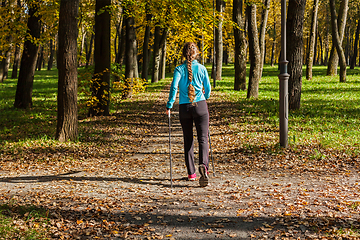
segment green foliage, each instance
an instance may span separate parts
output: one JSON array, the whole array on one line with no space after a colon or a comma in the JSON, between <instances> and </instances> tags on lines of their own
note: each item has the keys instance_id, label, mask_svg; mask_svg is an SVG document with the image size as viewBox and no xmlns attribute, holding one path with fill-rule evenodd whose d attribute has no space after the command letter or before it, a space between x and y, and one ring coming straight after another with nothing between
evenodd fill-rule
<instances>
[{"instance_id":1,"label":"green foliage","mask_svg":"<svg viewBox=\"0 0 360 240\"><path fill-rule=\"evenodd\" d=\"M141 78L126 78L128 79L123 79L117 82L114 82L113 84L113 88L115 91L119 91L120 93L121 98L124 99L127 97L130 92L133 94L137 94L145 91L146 87L146 80Z\"/></svg>"},{"instance_id":2,"label":"green foliage","mask_svg":"<svg viewBox=\"0 0 360 240\"><path fill-rule=\"evenodd\" d=\"M125 99L129 94L130 92L133 94L137 94L145 91L147 83L145 79L139 78L129 78L125 79L125 75L122 73L122 69L120 64L116 63L112 64L112 89L114 92L118 92L121 98L121 99Z\"/></svg>"},{"instance_id":3,"label":"green foliage","mask_svg":"<svg viewBox=\"0 0 360 240\"><path fill-rule=\"evenodd\" d=\"M353 209L354 210L355 210L360 206L360 202L359 201L355 201L355 202L350 203L349 207Z\"/></svg>"},{"instance_id":4,"label":"green foliage","mask_svg":"<svg viewBox=\"0 0 360 240\"><path fill-rule=\"evenodd\" d=\"M57 70L55 69L51 71L44 71L37 72L34 78L33 95L33 102L34 106L29 110L14 109L13 105L16 89L17 79L7 79L4 83L0 83L0 142L5 141L22 141L25 139L29 140L41 138L45 136L50 136L51 139L55 134L57 111Z\"/></svg>"},{"instance_id":5,"label":"green foliage","mask_svg":"<svg viewBox=\"0 0 360 240\"><path fill-rule=\"evenodd\" d=\"M335 235L342 236L344 236L346 238L347 236L351 236L351 238L358 239L356 238L360 237L360 230L352 227L350 228L341 228L337 230L333 231L335 232Z\"/></svg>"},{"instance_id":6,"label":"green foliage","mask_svg":"<svg viewBox=\"0 0 360 240\"><path fill-rule=\"evenodd\" d=\"M112 99L117 98L124 99L128 96L130 92L134 95L145 91L146 87L146 80L139 78L125 79L125 75L123 74L121 64L113 63L111 67L111 71L107 70L102 73L99 73L95 75L92 73L94 72L93 67L83 68L79 69L79 75L78 79L79 85L79 94L86 99L85 103L86 107L94 107L98 106L100 100L95 96L94 97L93 91L99 90L102 86L106 86L107 84L100 81L100 76L106 72L110 71L111 77L110 95ZM104 95L102 99L103 101L107 101L108 99L107 95ZM82 97L82 103L84 100Z\"/></svg>"},{"instance_id":7,"label":"green foliage","mask_svg":"<svg viewBox=\"0 0 360 240\"><path fill-rule=\"evenodd\" d=\"M47 239L48 232L47 226L49 222L48 213L44 210L38 208L34 206L19 206L11 203L7 204L0 205L0 239Z\"/></svg>"},{"instance_id":8,"label":"green foliage","mask_svg":"<svg viewBox=\"0 0 360 240\"><path fill-rule=\"evenodd\" d=\"M351 154L359 153L360 139L359 127L360 123L359 96L360 69L348 70L348 83L339 83L336 77L326 77L326 68L314 66L314 80L303 82L301 109L295 111L291 111L289 115L289 145L292 150L306 145L318 150L311 153L314 160L324 158L326 148L341 151L347 151ZM279 136L278 127L279 99L278 71L276 67L265 66L262 81L261 79L258 99L246 99L246 91L233 91L233 64L223 67L223 80L217 82L217 87L213 89L211 100L214 104L209 105L210 111L219 111L221 115L220 123L230 126L239 141L243 141L243 147L263 151L264 147L276 150L278 146ZM0 155L4 150L18 156L24 148L34 148L40 151L47 148L53 148L57 143L53 139L55 134L56 122L57 70L36 72L34 83L33 100L33 108L29 111L14 109L13 104L16 87L16 80L10 79L0 85L0 149ZM123 99L126 88L116 88L118 82L126 84L119 66L112 65L112 85L111 92L113 112L128 106L137 107L137 103L132 103L133 99ZM79 119L85 118L88 109L85 105L91 95L88 81L92 78L93 68L79 68ZM169 78L156 84L140 85L139 95L146 100L149 107L156 100L152 97L155 92L159 92L170 81ZM81 139L88 138L90 133L80 131ZM231 111L224 111L223 104L231 104ZM207 66L210 72L211 66ZM146 91L142 91L146 85Z\"/></svg>"},{"instance_id":9,"label":"green foliage","mask_svg":"<svg viewBox=\"0 0 360 240\"><path fill-rule=\"evenodd\" d=\"M337 76L333 77L326 76L326 67L322 66L314 66L314 79L310 81L303 80L301 107L298 111L289 111L289 131L288 135L290 148L295 148L301 146L312 146L321 149L325 149L329 148L347 151L352 154L358 154L360 151L360 111L359 107L360 97L359 93L360 69L358 68L352 71L348 70L348 83L339 83ZM246 91L233 91L233 65L228 65L223 67L223 80L217 82L217 86L213 91L219 95L215 101L224 102L231 102L234 106L234 110L228 113L224 113L223 117L225 121L237 130L238 137L242 138L244 144L249 142L253 145L262 146L276 146L279 140L279 134L278 130L279 122L279 88L278 71L276 67L265 66L262 78L259 87L259 99L246 99ZM320 159L324 157L320 150L312 156L315 159ZM231 116L241 116L240 120L236 120ZM211 66L207 66L209 71Z\"/></svg>"},{"instance_id":10,"label":"green foliage","mask_svg":"<svg viewBox=\"0 0 360 240\"><path fill-rule=\"evenodd\" d=\"M86 100L85 105L85 107L90 108L92 108L98 111L101 111L100 106L100 104L105 104L109 100L108 97L108 91L104 90L100 100L97 96L97 92L103 87L107 88L108 83L102 81L101 76L106 73L110 71L109 69L105 70L101 73L98 73L94 74L94 70L93 66L88 68L84 68L79 70L78 82L78 86L79 94L84 96ZM102 102L99 101L104 101Z\"/></svg>"},{"instance_id":11,"label":"green foliage","mask_svg":"<svg viewBox=\"0 0 360 240\"><path fill-rule=\"evenodd\" d=\"M19 45L24 38L26 33L27 27L26 21L27 17L23 9L15 4L8 4L0 7L0 16L1 20L0 25L0 53L3 51L7 51L13 46L10 44L18 43ZM4 56L0 55L0 62Z\"/></svg>"},{"instance_id":12,"label":"green foliage","mask_svg":"<svg viewBox=\"0 0 360 240\"><path fill-rule=\"evenodd\" d=\"M83 67L78 69L78 91L81 97L83 95L88 97L91 95L90 82L93 77L94 70L94 66L91 66L87 67Z\"/></svg>"},{"instance_id":13,"label":"green foliage","mask_svg":"<svg viewBox=\"0 0 360 240\"><path fill-rule=\"evenodd\" d=\"M16 89L17 79L9 79L0 85L0 159L3 159L2 154L6 152L20 160L26 157L26 149L36 149L35 152L41 152L59 147L59 143L54 140L57 120L57 89L58 73L56 68L50 71L37 71L34 79L33 100L33 107L29 110L14 109L13 106ZM79 89L78 100L79 106L78 110L80 119L84 118L88 112L88 108L85 104L91 99L91 94L89 80L92 79L93 71L93 67L86 68L79 68ZM154 101L152 93L160 91L166 82L162 81L156 84L146 85L145 83L140 85L140 80L137 87L135 86L136 91L132 94L138 93L147 86L149 105ZM116 111L122 106L121 102L126 102L133 101L133 99L123 99L121 91L112 87L111 92L112 111ZM83 138L89 138L88 133L85 133L80 130L80 142ZM62 148L67 148L73 144L68 143L60 144ZM40 161L47 160L39 157L36 159ZM112 76L112 82L116 78Z\"/></svg>"}]
</instances>

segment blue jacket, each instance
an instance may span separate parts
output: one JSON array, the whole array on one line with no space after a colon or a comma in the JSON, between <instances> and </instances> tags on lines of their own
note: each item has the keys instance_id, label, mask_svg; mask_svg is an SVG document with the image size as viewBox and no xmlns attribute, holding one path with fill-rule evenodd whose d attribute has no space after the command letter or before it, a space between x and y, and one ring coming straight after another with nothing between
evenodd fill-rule
<instances>
[{"instance_id":1,"label":"blue jacket","mask_svg":"<svg viewBox=\"0 0 360 240\"><path fill-rule=\"evenodd\" d=\"M170 90L169 94L169 98L166 106L167 110L172 108L176 98L178 87L179 89L179 104L185 104L190 102L188 95L188 87L190 83L188 79L188 73L186 61L183 64L175 68L173 79ZM210 96L211 91L211 87L209 78L208 73L205 66L201 65L196 59L192 63L192 71L193 75L192 84L195 89L195 98L193 102L197 102L208 99ZM202 92L204 87L204 93Z\"/></svg>"}]
</instances>

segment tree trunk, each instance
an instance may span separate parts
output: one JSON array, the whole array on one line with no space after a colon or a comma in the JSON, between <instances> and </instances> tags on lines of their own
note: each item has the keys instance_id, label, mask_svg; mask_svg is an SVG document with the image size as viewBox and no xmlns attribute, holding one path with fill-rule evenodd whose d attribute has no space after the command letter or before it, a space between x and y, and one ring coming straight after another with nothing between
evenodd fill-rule
<instances>
[{"instance_id":1,"label":"tree trunk","mask_svg":"<svg viewBox=\"0 0 360 240\"><path fill-rule=\"evenodd\" d=\"M314 48L315 48L316 38L317 20L318 8L319 4L319 0L314 0L312 12L311 22L310 35L309 48L307 53L308 59L307 58L306 75L306 79L308 80L312 80L312 70L315 53L313 52L316 52Z\"/></svg>"},{"instance_id":2,"label":"tree trunk","mask_svg":"<svg viewBox=\"0 0 360 240\"><path fill-rule=\"evenodd\" d=\"M342 42L339 35L338 23L337 22L336 13L335 0L330 0L331 19L332 25L332 36L333 44L335 45L337 53L339 57L340 63L340 82L346 82L346 60L343 48L341 42ZM343 0L342 2L344 5L343 11L347 12L348 0ZM345 12L344 15L346 15Z\"/></svg>"},{"instance_id":3,"label":"tree trunk","mask_svg":"<svg viewBox=\"0 0 360 240\"><path fill-rule=\"evenodd\" d=\"M348 0L342 0L340 4L339 14L337 20L338 25L337 28L339 33L340 43L342 45L343 38L345 30L346 22L348 7ZM328 63L327 75L329 75L333 76L337 74L337 70L339 59L339 57L334 42L333 42ZM332 23L332 19L330 19L331 21Z\"/></svg>"},{"instance_id":4,"label":"tree trunk","mask_svg":"<svg viewBox=\"0 0 360 240\"><path fill-rule=\"evenodd\" d=\"M11 46L8 50L5 55L5 71L4 78L5 76L4 80L8 78L8 73L10 66L11 58L11 54L13 47Z\"/></svg>"},{"instance_id":5,"label":"tree trunk","mask_svg":"<svg viewBox=\"0 0 360 240\"><path fill-rule=\"evenodd\" d=\"M118 55L118 45L119 45L118 43L120 42L119 39L121 36L121 31L122 21L120 21L116 26L116 34L114 40L114 49L115 59L117 59Z\"/></svg>"},{"instance_id":6,"label":"tree trunk","mask_svg":"<svg viewBox=\"0 0 360 240\"><path fill-rule=\"evenodd\" d=\"M125 78L129 82L127 82L129 89L126 96L124 97L128 98L132 97L132 92L133 80L136 76L137 60L135 56L136 49L137 47L136 43L135 26L134 17L130 16L127 16L125 20L126 26L126 35L125 66Z\"/></svg>"},{"instance_id":7,"label":"tree trunk","mask_svg":"<svg viewBox=\"0 0 360 240\"><path fill-rule=\"evenodd\" d=\"M11 53L12 47L10 46L5 52L3 59L0 62L0 82L4 82L8 77L8 72L10 64Z\"/></svg>"},{"instance_id":8,"label":"tree trunk","mask_svg":"<svg viewBox=\"0 0 360 240\"><path fill-rule=\"evenodd\" d=\"M153 68L152 81L150 82L154 83L159 81L160 64L160 60L161 54L160 54L166 39L168 30L164 28L159 28L161 27L157 26L155 28L154 44L153 61ZM162 29L162 33L161 35L161 31Z\"/></svg>"},{"instance_id":9,"label":"tree trunk","mask_svg":"<svg viewBox=\"0 0 360 240\"><path fill-rule=\"evenodd\" d=\"M166 48L168 32L168 29L164 28L163 31L160 41L160 51L164 54L162 55L161 55L160 68L159 66L160 71L159 74L159 78L163 79L162 78L163 75L165 78L165 74L166 58ZM161 68L165 68L164 69L163 73L161 73Z\"/></svg>"},{"instance_id":10,"label":"tree trunk","mask_svg":"<svg viewBox=\"0 0 360 240\"><path fill-rule=\"evenodd\" d=\"M125 16L121 27L121 33L119 38L118 49L118 53L115 62L119 64L120 64L121 67L124 62L126 47L126 21Z\"/></svg>"},{"instance_id":11,"label":"tree trunk","mask_svg":"<svg viewBox=\"0 0 360 240\"><path fill-rule=\"evenodd\" d=\"M160 30L161 30L160 26L156 26L155 29L154 35L153 54L153 64L152 81L150 82L154 83L158 82L159 63L160 59L160 45Z\"/></svg>"},{"instance_id":12,"label":"tree trunk","mask_svg":"<svg viewBox=\"0 0 360 240\"><path fill-rule=\"evenodd\" d=\"M120 20L116 28L116 36L114 40L115 59L115 62L117 63L119 62L117 62L119 58L121 42L123 34L124 28L124 16L122 8L121 11L121 15Z\"/></svg>"},{"instance_id":13,"label":"tree trunk","mask_svg":"<svg viewBox=\"0 0 360 240\"><path fill-rule=\"evenodd\" d=\"M162 48L161 53L160 70L159 74L160 78L161 79L165 79L166 71L166 51L167 43L165 39L165 42Z\"/></svg>"},{"instance_id":14,"label":"tree trunk","mask_svg":"<svg viewBox=\"0 0 360 240\"><path fill-rule=\"evenodd\" d=\"M0 83L3 83L4 82L5 74L5 59L1 59L3 60L0 60ZM1 56L1 51L0 54Z\"/></svg>"},{"instance_id":15,"label":"tree trunk","mask_svg":"<svg viewBox=\"0 0 360 240\"><path fill-rule=\"evenodd\" d=\"M86 66L87 68L90 63L90 60L92 55L93 41L94 43L95 36L93 32L90 39L89 48L86 54Z\"/></svg>"},{"instance_id":16,"label":"tree trunk","mask_svg":"<svg viewBox=\"0 0 360 240\"><path fill-rule=\"evenodd\" d=\"M222 0L216 0L216 9L219 13L218 24L217 28L215 30L215 50L216 54L215 59L216 70L215 77L216 80L221 80L222 78L222 73L223 53L223 35L222 37L223 14L225 7L225 2Z\"/></svg>"},{"instance_id":17,"label":"tree trunk","mask_svg":"<svg viewBox=\"0 0 360 240\"><path fill-rule=\"evenodd\" d=\"M85 30L83 26L82 31L81 42L81 46L79 51L78 66L82 66L83 64L83 53L85 48L85 44L87 32ZM86 51L85 54L86 56Z\"/></svg>"},{"instance_id":18,"label":"tree trunk","mask_svg":"<svg viewBox=\"0 0 360 240\"><path fill-rule=\"evenodd\" d=\"M95 65L93 82L92 89L92 96L98 101L90 107L89 112L89 116L100 116L98 115L108 116L110 111L109 107L110 99L110 79L111 57L111 44L110 39L111 35L110 26L110 13L108 9L111 5L111 0L96 0L95 13L95 38L94 59Z\"/></svg>"},{"instance_id":19,"label":"tree trunk","mask_svg":"<svg viewBox=\"0 0 360 240\"><path fill-rule=\"evenodd\" d=\"M37 63L37 70L40 71L41 71L43 60L43 46L40 46L40 49L38 54Z\"/></svg>"},{"instance_id":20,"label":"tree trunk","mask_svg":"<svg viewBox=\"0 0 360 240\"><path fill-rule=\"evenodd\" d=\"M78 119L77 96L77 68L78 64L77 59L77 44L78 28L77 24L78 20L79 0L61 0L60 4L59 21L59 25L58 67L59 71L58 78L57 117L57 122L56 139L61 142L65 142L69 140L73 141L77 139L78 135Z\"/></svg>"},{"instance_id":21,"label":"tree trunk","mask_svg":"<svg viewBox=\"0 0 360 240\"><path fill-rule=\"evenodd\" d=\"M160 55L159 72L159 80L161 80L165 78L165 71L164 64L166 64L166 54L165 50L166 46L166 41L163 47L160 51Z\"/></svg>"},{"instance_id":22,"label":"tree trunk","mask_svg":"<svg viewBox=\"0 0 360 240\"><path fill-rule=\"evenodd\" d=\"M214 81L214 87L216 84L216 71L215 73L216 65L215 67L216 61L216 54L214 50L215 49L215 46L214 47L212 50L211 48L211 54L212 60L211 58L212 66L211 73L211 77ZM216 32L216 30L213 31ZM215 44L214 42L214 46ZM214 35L215 37L215 34Z\"/></svg>"},{"instance_id":23,"label":"tree trunk","mask_svg":"<svg viewBox=\"0 0 360 240\"><path fill-rule=\"evenodd\" d=\"M259 84L261 76L261 58L258 35L256 19L256 4L251 4L246 7L248 22L248 27L249 49L249 56L250 64L249 81L248 86L247 99L252 97L257 98L258 94Z\"/></svg>"},{"instance_id":24,"label":"tree trunk","mask_svg":"<svg viewBox=\"0 0 360 240\"><path fill-rule=\"evenodd\" d=\"M34 43L31 40L27 39L24 44L23 54L22 55L16 92L15 99L14 107L19 108L27 109L32 107L32 94L34 74L35 72L39 47ZM39 39L41 30L40 16L36 14L37 10L36 5L30 5L28 10L29 14L28 23L27 22L28 29L27 33L31 36L32 39Z\"/></svg>"},{"instance_id":25,"label":"tree trunk","mask_svg":"<svg viewBox=\"0 0 360 240\"><path fill-rule=\"evenodd\" d=\"M235 71L234 90L246 90L246 53L247 47L245 33L245 23L243 15L243 0L233 0L233 20L236 25L234 27L235 49L235 57L234 55L235 61Z\"/></svg>"},{"instance_id":26,"label":"tree trunk","mask_svg":"<svg viewBox=\"0 0 360 240\"><path fill-rule=\"evenodd\" d=\"M359 40L360 30L360 20L358 20L358 23L355 35L354 48L352 57L350 67L350 69L354 69L356 64L356 62L358 51ZM358 13L359 19L360 17L360 9Z\"/></svg>"},{"instance_id":27,"label":"tree trunk","mask_svg":"<svg viewBox=\"0 0 360 240\"><path fill-rule=\"evenodd\" d=\"M346 35L346 44L344 52L345 54L346 64L349 65L350 63L350 37L349 37L351 33L350 34L351 30L350 32L350 26L348 26L347 29L347 33L345 33ZM352 25L350 22L349 25Z\"/></svg>"},{"instance_id":28,"label":"tree trunk","mask_svg":"<svg viewBox=\"0 0 360 240\"><path fill-rule=\"evenodd\" d=\"M134 61L134 66L135 76L133 77L138 78L139 78L139 66L138 51L136 37L136 28L134 25L134 33L135 37L134 40L135 38L134 53L133 51L134 57L133 55ZM135 26L135 23L134 24Z\"/></svg>"},{"instance_id":29,"label":"tree trunk","mask_svg":"<svg viewBox=\"0 0 360 240\"><path fill-rule=\"evenodd\" d=\"M311 37L306 38L306 44L304 44L304 50L303 63L304 61L306 66L307 64L307 62L306 62L308 58L307 51L308 53L307 49L309 49L309 41L310 43L309 39ZM310 36L310 33L309 34Z\"/></svg>"},{"instance_id":30,"label":"tree trunk","mask_svg":"<svg viewBox=\"0 0 360 240\"><path fill-rule=\"evenodd\" d=\"M11 53L12 49L12 45L10 44L10 46L5 49L5 53L4 53L0 51L0 78L0 82L4 82L8 77L8 72L10 61ZM5 41L8 43L10 43L12 42L12 38L11 34L9 34L5 37ZM8 5L9 7L11 3L6 1L0 1L0 2L1 7L5 7ZM7 21L2 24L8 25ZM4 58L1 59L1 56L2 57ZM12 19L11 22L13 22Z\"/></svg>"},{"instance_id":31,"label":"tree trunk","mask_svg":"<svg viewBox=\"0 0 360 240\"><path fill-rule=\"evenodd\" d=\"M149 64L149 50L150 32L150 26L149 24L151 20L152 16L151 14L146 14L146 19L147 23L145 29L144 39L143 44L143 57L142 72L141 77L147 81L148 80Z\"/></svg>"},{"instance_id":32,"label":"tree trunk","mask_svg":"<svg viewBox=\"0 0 360 240\"><path fill-rule=\"evenodd\" d=\"M288 83L289 85L289 109L299 109L301 100L302 77L303 53L303 34L304 14L305 10L306 0L289 0L288 10L287 17L287 30L286 28L287 36L287 42L292 44L287 44L287 51L286 55L289 62L288 67L288 72L290 75Z\"/></svg>"},{"instance_id":33,"label":"tree trunk","mask_svg":"<svg viewBox=\"0 0 360 240\"><path fill-rule=\"evenodd\" d=\"M20 43L15 43L15 49L13 63L12 75L11 77L12 79L16 79L18 76L18 70L20 62L21 52L21 48ZM17 6L20 7L21 7L21 1L19 0L17 0ZM20 17L15 21L21 21L21 17ZM15 31L15 34L18 34L18 31Z\"/></svg>"},{"instance_id":34,"label":"tree trunk","mask_svg":"<svg viewBox=\"0 0 360 240\"><path fill-rule=\"evenodd\" d=\"M320 33L319 28L317 28L319 39L320 51L320 55L319 57L321 66L322 65L324 65L324 57L323 59L324 54L323 45L323 41Z\"/></svg>"},{"instance_id":35,"label":"tree trunk","mask_svg":"<svg viewBox=\"0 0 360 240\"><path fill-rule=\"evenodd\" d=\"M326 13L326 29L325 46L325 52L324 65L326 66L328 65L329 55L329 24L330 26L329 19L329 14L327 10ZM328 9L327 7L326 9Z\"/></svg>"},{"instance_id":36,"label":"tree trunk","mask_svg":"<svg viewBox=\"0 0 360 240\"><path fill-rule=\"evenodd\" d=\"M54 54L55 53L53 40L51 39L49 43L49 47L50 57L49 55L47 70L51 70L53 66Z\"/></svg>"},{"instance_id":37,"label":"tree trunk","mask_svg":"<svg viewBox=\"0 0 360 240\"><path fill-rule=\"evenodd\" d=\"M264 0L264 2L261 19L260 29L259 42L261 59L260 64L260 77L262 76L263 66L265 59L265 40L267 23L268 19L268 15L270 6L270 0Z\"/></svg>"},{"instance_id":38,"label":"tree trunk","mask_svg":"<svg viewBox=\"0 0 360 240\"><path fill-rule=\"evenodd\" d=\"M13 66L12 74L11 78L14 79L16 79L18 74L18 70L20 61L20 51L21 49L19 44L16 44L15 47L14 59Z\"/></svg>"},{"instance_id":39,"label":"tree trunk","mask_svg":"<svg viewBox=\"0 0 360 240\"><path fill-rule=\"evenodd\" d=\"M227 66L228 65L229 57L228 50L228 46L225 46L224 50L223 51L223 63Z\"/></svg>"},{"instance_id":40,"label":"tree trunk","mask_svg":"<svg viewBox=\"0 0 360 240\"><path fill-rule=\"evenodd\" d=\"M316 65L317 61L318 51L317 47L318 49L318 33L317 28L318 30L318 24L316 24L316 26L315 33L316 31L315 38L315 42L313 54L314 54L313 57L313 65Z\"/></svg>"},{"instance_id":41,"label":"tree trunk","mask_svg":"<svg viewBox=\"0 0 360 240\"><path fill-rule=\"evenodd\" d=\"M333 42L330 51L330 53L328 61L327 74L329 76L333 76L337 74L338 61L338 57L335 45Z\"/></svg>"},{"instance_id":42,"label":"tree trunk","mask_svg":"<svg viewBox=\"0 0 360 240\"><path fill-rule=\"evenodd\" d=\"M275 55L276 39L276 21L274 21L273 36L272 48L271 53L271 66L273 67L275 64Z\"/></svg>"}]
</instances>

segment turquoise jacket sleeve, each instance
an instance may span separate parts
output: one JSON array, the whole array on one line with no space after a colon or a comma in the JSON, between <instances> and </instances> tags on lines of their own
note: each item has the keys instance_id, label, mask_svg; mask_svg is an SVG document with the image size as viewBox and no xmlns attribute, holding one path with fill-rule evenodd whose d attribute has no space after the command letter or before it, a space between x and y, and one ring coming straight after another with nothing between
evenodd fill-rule
<instances>
[{"instance_id":1,"label":"turquoise jacket sleeve","mask_svg":"<svg viewBox=\"0 0 360 240\"><path fill-rule=\"evenodd\" d=\"M204 70L205 72L204 74L205 78L203 83L204 87L205 100L206 98L207 100L210 96L211 92L211 88L210 81L207 70L206 71L206 67Z\"/></svg>"},{"instance_id":2,"label":"turquoise jacket sleeve","mask_svg":"<svg viewBox=\"0 0 360 240\"><path fill-rule=\"evenodd\" d=\"M179 82L181 78L181 71L180 73L179 68L176 68L174 72L173 81L172 81L169 93L168 103L167 101L166 107L167 109L171 109L175 101L177 93Z\"/></svg>"}]
</instances>

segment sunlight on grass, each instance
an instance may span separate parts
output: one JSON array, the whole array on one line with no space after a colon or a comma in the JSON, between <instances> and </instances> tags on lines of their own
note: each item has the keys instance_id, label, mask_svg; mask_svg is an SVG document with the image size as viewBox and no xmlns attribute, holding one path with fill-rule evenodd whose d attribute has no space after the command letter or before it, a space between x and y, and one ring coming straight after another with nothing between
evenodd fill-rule
<instances>
[{"instance_id":1,"label":"sunlight on grass","mask_svg":"<svg viewBox=\"0 0 360 240\"><path fill-rule=\"evenodd\" d=\"M99 144L93 141L108 136L107 129L97 125L96 117L91 120L87 119L88 108L85 104L85 96L80 92L78 97L79 107L79 141L73 142L61 143L55 140L55 135L57 119L57 69L50 71L37 71L34 79L33 102L33 106L31 110L15 109L13 106L16 89L17 79L7 79L4 83L0 84L0 115L0 153L4 159L16 159L21 160L26 158L29 150L35 154L56 151L77 151L77 149L86 148L91 144ZM111 92L112 99L110 109L111 114L126 113L136 110L139 115L146 109L150 109L154 103L158 100L159 93L171 82L171 77L169 73L167 78L156 83L149 81L146 92L135 95L129 99L121 99L116 91ZM56 157L51 158L45 157L34 157L39 161L54 161L60 159ZM119 128L119 126L107 124L107 127ZM128 127L129 123L120 128L124 128Z\"/></svg>"},{"instance_id":2,"label":"sunlight on grass","mask_svg":"<svg viewBox=\"0 0 360 240\"><path fill-rule=\"evenodd\" d=\"M344 150L349 149L358 153L360 144L360 108L359 104L360 100L360 72L359 68L349 72L346 83L340 83L338 76L331 77L325 76L326 68L317 66L314 71L316 74L311 82L303 78L302 94L301 99L301 108L298 110L291 110L289 113L289 131L288 135L290 147L294 147L298 145L313 145ZM279 136L278 130L279 120L279 84L277 67L265 66L262 78L259 87L259 99L246 99L247 91L233 91L233 76L231 76L233 66L229 65L224 67L223 73L225 73L223 79L216 82L217 87L213 90L218 101L223 101L232 102L234 108L232 113L228 113L229 117L226 121L231 121L231 114L236 114L240 117L232 119L237 122L231 122L232 128L238 134L245 134L248 136L243 141L260 146L264 144L264 139L272 139L272 144L277 144Z\"/></svg>"},{"instance_id":3,"label":"sunlight on grass","mask_svg":"<svg viewBox=\"0 0 360 240\"><path fill-rule=\"evenodd\" d=\"M360 141L359 127L360 121L360 110L359 106L360 94L360 87L356 84L360 76L349 76L346 83L339 83L338 77L330 77L320 76L311 81L303 81L303 88L302 105L300 110L290 111L289 122L290 131L289 136L293 135L301 145L313 142L320 144L326 147L341 148L345 148L349 146L359 147Z\"/></svg>"},{"instance_id":4,"label":"sunlight on grass","mask_svg":"<svg viewBox=\"0 0 360 240\"><path fill-rule=\"evenodd\" d=\"M314 66L314 77L312 81L303 80L301 106L300 110L289 111L289 143L291 148L300 145L313 145L330 148L354 151L359 148L360 140L359 126L360 122L360 109L359 105L360 99L360 69L348 70L347 83L340 83L338 76L330 77L326 75L326 68L322 66ZM220 111L223 124L228 125L243 142L244 147L255 146L260 147L266 145L277 146L279 139L278 125L279 121L278 115L279 109L279 84L277 67L272 67L265 65L259 88L259 99L246 99L246 91L233 91L233 78L234 70L232 64L223 67L223 80L217 80L217 85L210 100L214 102L214 109L225 104L230 104L232 110ZM0 109L1 113L0 126L0 140L5 148L12 149L15 142L17 146L32 145L36 146L57 144L54 138L56 128L57 90L57 70L36 72L33 95L33 108L29 110L14 109L13 105L16 88L17 80L9 79L0 85ZM172 75L170 72L166 79L153 84L149 81L146 92L137 95L130 99L120 99L115 91L112 94L111 113L124 112L124 108L139 110L138 114L152 106L157 99L158 93L171 82ZM80 104L79 111L79 119L86 119L87 110L86 106ZM85 122L80 121L80 140L91 132L84 130ZM79 94L79 103L83 102L83 96ZM92 130L96 136L102 133ZM208 65L209 73L212 67ZM162 100L165 106L166 99Z\"/></svg>"},{"instance_id":5,"label":"sunlight on grass","mask_svg":"<svg viewBox=\"0 0 360 240\"><path fill-rule=\"evenodd\" d=\"M0 206L0 239L49 239L46 235L47 229L47 225L49 220L44 210L31 206L14 206L11 204L4 204Z\"/></svg>"}]
</instances>

